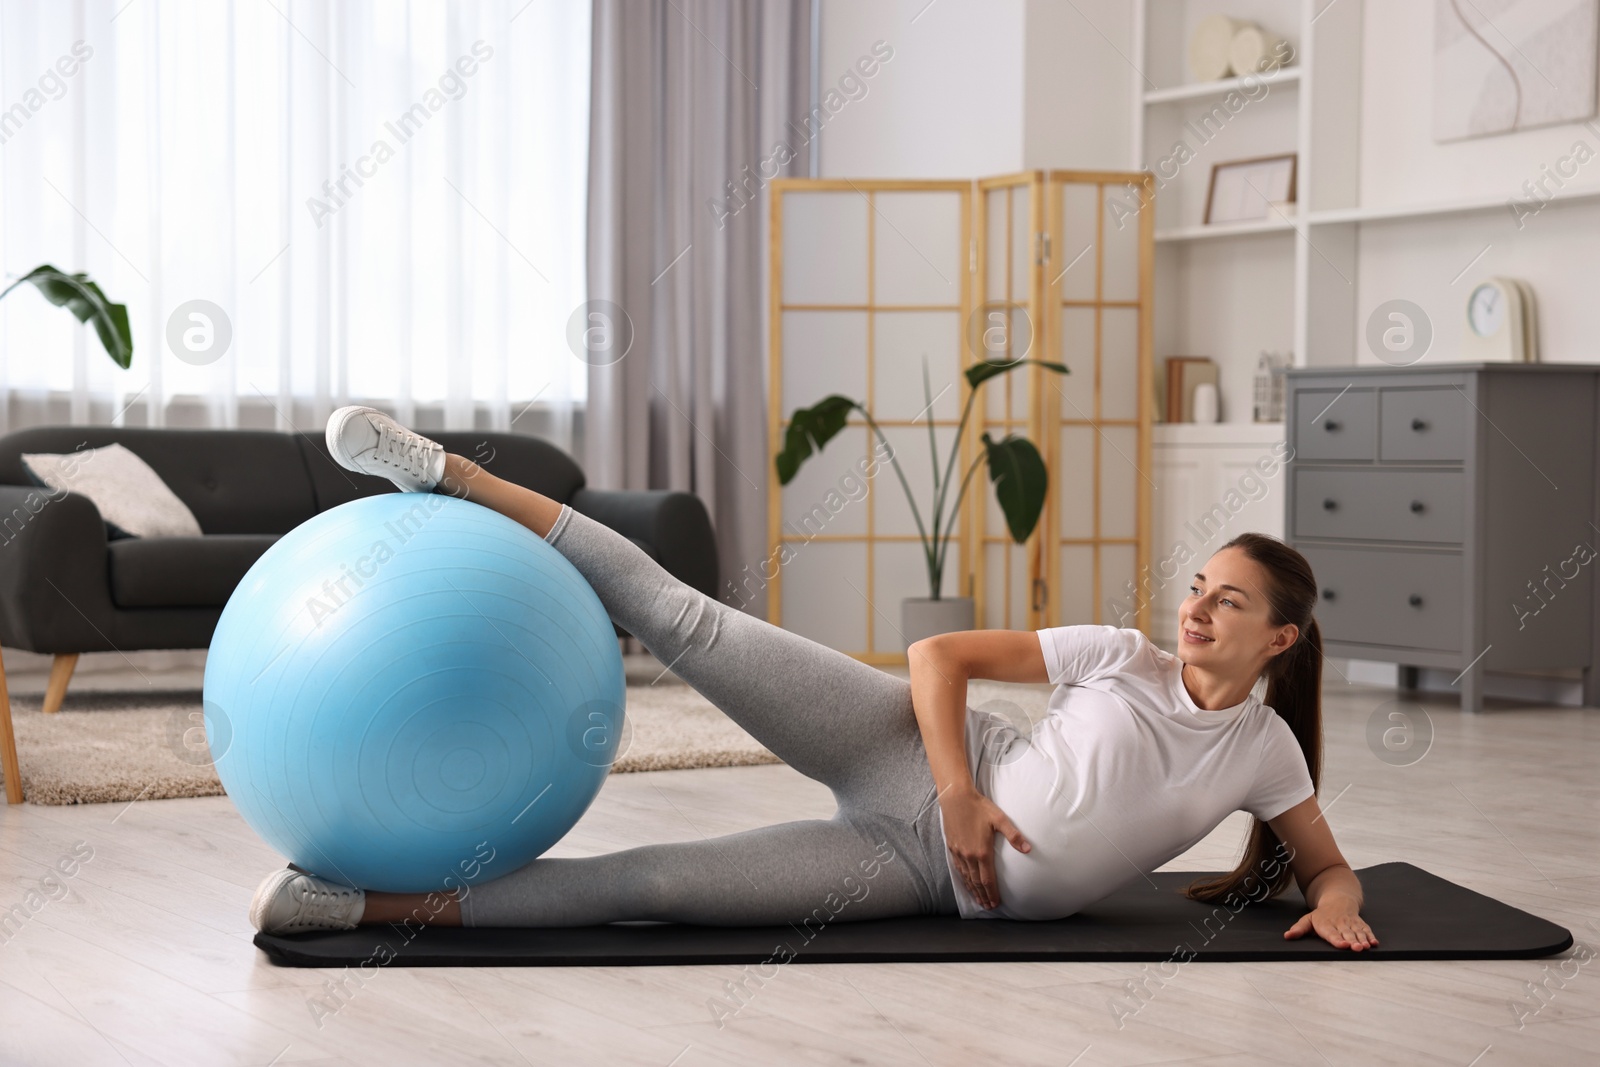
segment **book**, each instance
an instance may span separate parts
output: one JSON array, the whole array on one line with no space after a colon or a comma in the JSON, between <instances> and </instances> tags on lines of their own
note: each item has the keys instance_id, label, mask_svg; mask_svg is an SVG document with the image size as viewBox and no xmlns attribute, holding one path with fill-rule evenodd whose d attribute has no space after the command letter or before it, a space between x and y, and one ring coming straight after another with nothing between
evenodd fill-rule
<instances>
[{"instance_id":1,"label":"book","mask_svg":"<svg viewBox=\"0 0 1600 1067\"><path fill-rule=\"evenodd\" d=\"M1218 384L1218 366L1210 357L1196 356L1173 356L1165 358L1165 395L1163 407L1165 423L1193 422L1193 394L1195 386L1203 382Z\"/></svg>"}]
</instances>

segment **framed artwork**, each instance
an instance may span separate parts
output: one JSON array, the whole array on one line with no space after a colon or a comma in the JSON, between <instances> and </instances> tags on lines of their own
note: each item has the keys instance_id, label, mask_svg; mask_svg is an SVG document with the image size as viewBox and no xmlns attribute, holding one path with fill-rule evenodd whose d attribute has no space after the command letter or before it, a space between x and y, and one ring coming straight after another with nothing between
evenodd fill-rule
<instances>
[{"instance_id":1,"label":"framed artwork","mask_svg":"<svg viewBox=\"0 0 1600 1067\"><path fill-rule=\"evenodd\" d=\"M1274 206L1295 202L1297 159L1295 152L1286 154L1223 162L1213 164L1207 194L1204 221L1207 225L1263 220L1272 216Z\"/></svg>"},{"instance_id":2,"label":"framed artwork","mask_svg":"<svg viewBox=\"0 0 1600 1067\"><path fill-rule=\"evenodd\" d=\"M1436 142L1455 141L1586 119L1595 113L1597 25L1600 21L1600 0L1501 0L1492 4L1460 4L1447 0L1435 0L1432 85L1433 97L1433 137Z\"/></svg>"}]
</instances>

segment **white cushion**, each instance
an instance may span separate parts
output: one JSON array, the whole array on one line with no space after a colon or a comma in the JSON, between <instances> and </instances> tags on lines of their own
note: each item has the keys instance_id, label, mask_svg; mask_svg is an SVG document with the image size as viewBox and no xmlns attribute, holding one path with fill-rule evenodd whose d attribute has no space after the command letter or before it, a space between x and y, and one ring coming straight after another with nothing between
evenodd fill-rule
<instances>
[{"instance_id":1,"label":"white cushion","mask_svg":"<svg viewBox=\"0 0 1600 1067\"><path fill-rule=\"evenodd\" d=\"M22 454L22 460L34 476L55 492L73 492L91 499L106 522L136 537L201 536L203 532L190 509L179 499L148 464L124 446L117 444L65 454Z\"/></svg>"}]
</instances>

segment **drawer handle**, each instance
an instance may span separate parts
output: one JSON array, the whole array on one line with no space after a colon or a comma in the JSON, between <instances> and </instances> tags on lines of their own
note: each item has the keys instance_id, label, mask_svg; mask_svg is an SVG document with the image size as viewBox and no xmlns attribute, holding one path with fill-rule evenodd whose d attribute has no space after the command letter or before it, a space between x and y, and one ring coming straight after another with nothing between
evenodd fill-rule
<instances>
[{"instance_id":1,"label":"drawer handle","mask_svg":"<svg viewBox=\"0 0 1600 1067\"><path fill-rule=\"evenodd\" d=\"M1335 599L1335 591L1329 588L1324 588L1322 591L1322 598L1330 601Z\"/></svg>"},{"instance_id":2,"label":"drawer handle","mask_svg":"<svg viewBox=\"0 0 1600 1067\"><path fill-rule=\"evenodd\" d=\"M1414 500L1410 505L1410 510L1414 513L1418 514L1422 513L1425 509L1423 502Z\"/></svg>"},{"instance_id":3,"label":"drawer handle","mask_svg":"<svg viewBox=\"0 0 1600 1067\"><path fill-rule=\"evenodd\" d=\"M1422 607L1423 599L1419 594L1411 594L1408 601L1411 606L1416 607Z\"/></svg>"},{"instance_id":4,"label":"drawer handle","mask_svg":"<svg viewBox=\"0 0 1600 1067\"><path fill-rule=\"evenodd\" d=\"M1329 419L1324 422L1324 428L1330 432L1335 432L1340 429L1340 424L1337 420Z\"/></svg>"},{"instance_id":5,"label":"drawer handle","mask_svg":"<svg viewBox=\"0 0 1600 1067\"><path fill-rule=\"evenodd\" d=\"M1422 418L1412 418L1411 427L1414 431L1421 431L1427 428L1427 424Z\"/></svg>"},{"instance_id":6,"label":"drawer handle","mask_svg":"<svg viewBox=\"0 0 1600 1067\"><path fill-rule=\"evenodd\" d=\"M1326 511L1331 511L1336 510L1337 504L1335 500L1331 498L1324 499L1323 505Z\"/></svg>"}]
</instances>

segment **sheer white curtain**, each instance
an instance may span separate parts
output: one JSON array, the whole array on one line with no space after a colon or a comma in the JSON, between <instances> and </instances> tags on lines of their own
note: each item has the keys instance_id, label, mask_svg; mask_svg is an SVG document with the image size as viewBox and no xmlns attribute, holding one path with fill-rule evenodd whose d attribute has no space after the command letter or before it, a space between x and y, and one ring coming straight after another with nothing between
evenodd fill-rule
<instances>
[{"instance_id":1,"label":"sheer white curtain","mask_svg":"<svg viewBox=\"0 0 1600 1067\"><path fill-rule=\"evenodd\" d=\"M113 301L127 304L136 345L131 370L117 369L90 333L27 287L0 304L0 428L63 421L313 429L339 403L371 402L421 426L534 431L574 451L573 416L585 397L587 365L568 346L568 324L584 299L590 12L588 0L186 0L4 0L0 12L0 258L9 281L40 263L91 274Z\"/></svg>"}]
</instances>

